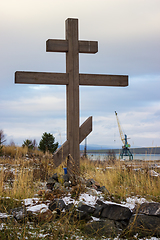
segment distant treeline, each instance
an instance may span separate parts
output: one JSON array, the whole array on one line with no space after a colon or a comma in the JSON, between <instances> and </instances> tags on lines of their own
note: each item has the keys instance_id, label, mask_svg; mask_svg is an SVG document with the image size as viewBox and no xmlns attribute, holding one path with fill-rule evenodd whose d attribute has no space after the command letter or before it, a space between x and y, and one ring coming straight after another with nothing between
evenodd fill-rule
<instances>
[{"instance_id":1,"label":"distant treeline","mask_svg":"<svg viewBox=\"0 0 160 240\"><path fill-rule=\"evenodd\" d=\"M130 150L132 153L133 154L160 154L160 147L145 147L143 148L130 148ZM102 153L107 154L113 152L116 154L120 153L121 149L102 149L100 150L87 150L87 153Z\"/></svg>"}]
</instances>

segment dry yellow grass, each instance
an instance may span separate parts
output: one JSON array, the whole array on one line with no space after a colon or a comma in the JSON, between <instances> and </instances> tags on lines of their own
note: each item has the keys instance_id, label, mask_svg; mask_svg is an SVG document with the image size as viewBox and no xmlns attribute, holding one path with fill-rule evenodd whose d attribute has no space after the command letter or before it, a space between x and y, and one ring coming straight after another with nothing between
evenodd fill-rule
<instances>
[{"instance_id":1,"label":"dry yellow grass","mask_svg":"<svg viewBox=\"0 0 160 240\"><path fill-rule=\"evenodd\" d=\"M141 166L140 166L142 170L136 170L137 166L134 165L134 163L128 165L117 160L115 164L109 166L107 162L101 162L91 161L86 159L81 161L81 168L82 172L86 178L93 178L100 183L101 186L104 185L112 195L117 195L124 200L128 196L133 196L131 195L138 196L136 195L142 196L149 197L160 197L160 177L156 177L150 176L149 168L150 162L146 163L141 162Z\"/></svg>"},{"instance_id":2,"label":"dry yellow grass","mask_svg":"<svg viewBox=\"0 0 160 240\"><path fill-rule=\"evenodd\" d=\"M7 156L7 155L11 157L12 158L16 158L21 157L26 155L28 151L28 148L26 147L23 148L18 146L3 146L2 153Z\"/></svg>"},{"instance_id":3,"label":"dry yellow grass","mask_svg":"<svg viewBox=\"0 0 160 240\"><path fill-rule=\"evenodd\" d=\"M55 170L53 164L52 155L48 153L44 155L41 151L35 150L31 152L26 148L11 146L2 148L6 157L4 158L0 158L0 164L2 164L0 172L0 196L4 195L17 198L19 199L33 196L41 182L45 182L48 177L53 175L55 172L59 174L63 174L63 167L67 167L65 162ZM160 195L160 177L154 177L150 176L149 171L150 162L140 162L139 169L141 166L142 170L135 171L138 163L132 162L126 163L128 162L121 162L118 160L114 162L106 162L91 161L87 159L81 159L80 170L80 174L87 179L92 178L99 182L101 186L105 186L107 188L111 195L118 196L120 199L124 199L128 196L136 195L147 197L153 197L158 198ZM10 188L5 186L8 178L11 178ZM8 170L5 170L5 164L9 164L7 166ZM15 169L12 173L11 168Z\"/></svg>"},{"instance_id":4,"label":"dry yellow grass","mask_svg":"<svg viewBox=\"0 0 160 240\"><path fill-rule=\"evenodd\" d=\"M32 151L28 151L26 147L4 146L3 149L3 155L0 159L0 196L7 196L13 198L19 199L23 199L29 197L33 197L37 190L41 186L40 181L44 182L48 177L54 173L52 155L48 153L44 154L40 151L36 150Z\"/></svg>"}]
</instances>

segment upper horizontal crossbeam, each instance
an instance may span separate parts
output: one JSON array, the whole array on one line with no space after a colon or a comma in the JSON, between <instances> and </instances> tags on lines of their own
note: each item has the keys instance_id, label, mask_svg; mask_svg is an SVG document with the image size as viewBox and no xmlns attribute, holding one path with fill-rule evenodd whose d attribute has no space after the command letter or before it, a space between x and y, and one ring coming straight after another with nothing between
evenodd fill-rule
<instances>
[{"instance_id":1,"label":"upper horizontal crossbeam","mask_svg":"<svg viewBox=\"0 0 160 240\"><path fill-rule=\"evenodd\" d=\"M48 39L46 42L46 51L49 52L68 52L68 40L66 40ZM78 44L79 53L97 53L98 51L98 42L96 41L84 41L80 40L79 39Z\"/></svg>"}]
</instances>

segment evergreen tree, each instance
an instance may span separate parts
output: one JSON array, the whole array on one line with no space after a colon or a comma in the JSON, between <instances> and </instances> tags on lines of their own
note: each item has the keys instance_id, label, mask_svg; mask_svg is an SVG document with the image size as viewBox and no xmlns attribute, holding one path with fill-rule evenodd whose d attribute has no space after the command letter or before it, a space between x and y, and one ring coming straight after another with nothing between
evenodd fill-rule
<instances>
[{"instance_id":1,"label":"evergreen tree","mask_svg":"<svg viewBox=\"0 0 160 240\"><path fill-rule=\"evenodd\" d=\"M53 154L56 150L58 147L58 142L54 143L55 142L55 138L52 134L45 132L44 134L43 132L42 139L40 141L38 148L45 153L47 151L48 151Z\"/></svg>"},{"instance_id":2,"label":"evergreen tree","mask_svg":"<svg viewBox=\"0 0 160 240\"><path fill-rule=\"evenodd\" d=\"M26 147L25 146L29 148L27 149L33 150L34 148L34 144L33 146L32 140L27 139L23 142L22 147Z\"/></svg>"}]
</instances>

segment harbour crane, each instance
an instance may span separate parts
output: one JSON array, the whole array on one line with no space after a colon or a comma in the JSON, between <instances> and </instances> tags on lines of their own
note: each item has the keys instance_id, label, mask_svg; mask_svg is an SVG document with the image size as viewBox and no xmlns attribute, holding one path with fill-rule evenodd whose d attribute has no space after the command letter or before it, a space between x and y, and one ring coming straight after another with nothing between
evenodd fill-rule
<instances>
[{"instance_id":1,"label":"harbour crane","mask_svg":"<svg viewBox=\"0 0 160 240\"><path fill-rule=\"evenodd\" d=\"M123 156L129 156L129 160L133 160L133 156L129 148L130 146L130 144L128 144L127 137L127 135L125 134L123 134L119 120L116 110L115 113L116 117L119 130L121 140L123 144L122 149L120 153L120 158L123 158Z\"/></svg>"}]
</instances>

